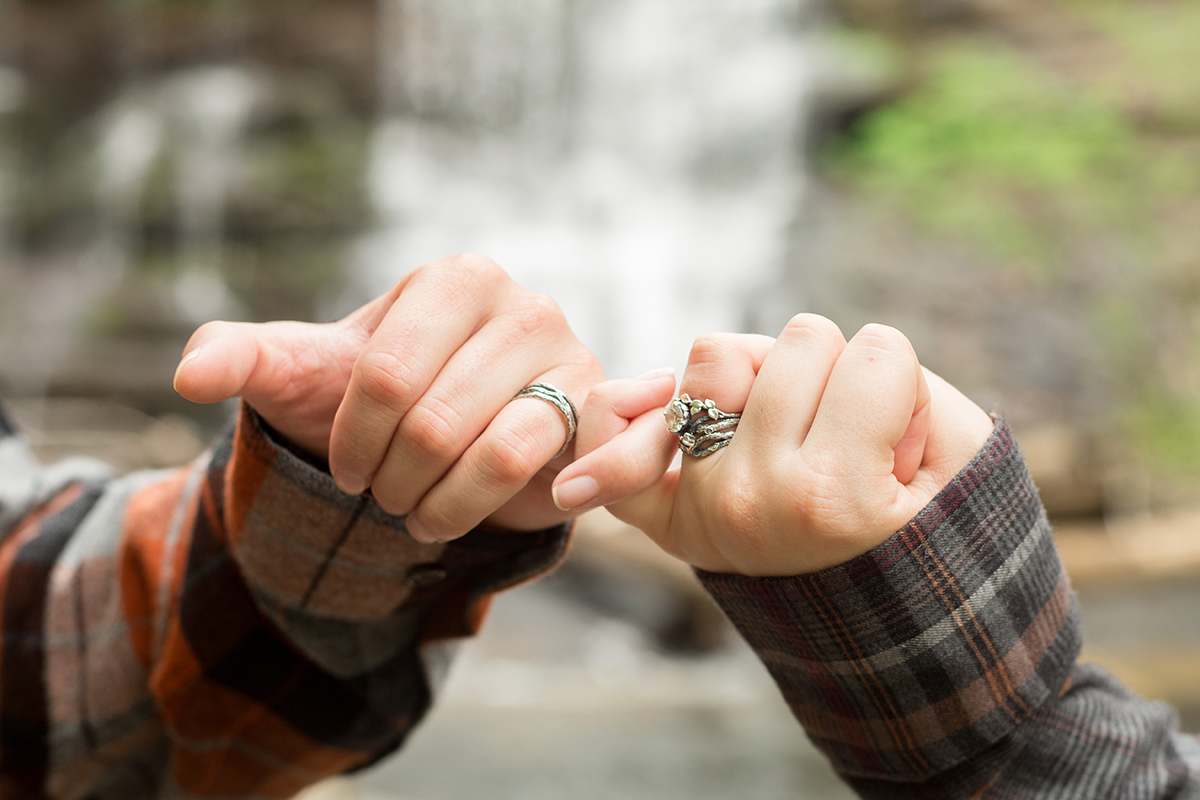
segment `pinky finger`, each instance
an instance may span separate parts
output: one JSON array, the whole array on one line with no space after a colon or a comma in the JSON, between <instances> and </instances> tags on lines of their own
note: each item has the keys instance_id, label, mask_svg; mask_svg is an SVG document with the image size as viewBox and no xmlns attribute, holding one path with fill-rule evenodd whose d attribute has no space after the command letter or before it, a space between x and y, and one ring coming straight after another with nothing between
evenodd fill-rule
<instances>
[{"instance_id":1,"label":"pinky finger","mask_svg":"<svg viewBox=\"0 0 1200 800\"><path fill-rule=\"evenodd\" d=\"M676 447L675 440L666 429L660 409L656 407L633 419L623 431L564 469L557 477L551 490L555 504L564 511L580 511L620 502L645 491L656 484L670 465Z\"/></svg>"},{"instance_id":2,"label":"pinky finger","mask_svg":"<svg viewBox=\"0 0 1200 800\"><path fill-rule=\"evenodd\" d=\"M575 458L580 459L610 441L627 428L632 420L651 410L665 408L673 395L675 384L673 368L652 371L633 379L619 379L600 383L590 389L579 417L579 424L575 442Z\"/></svg>"}]
</instances>

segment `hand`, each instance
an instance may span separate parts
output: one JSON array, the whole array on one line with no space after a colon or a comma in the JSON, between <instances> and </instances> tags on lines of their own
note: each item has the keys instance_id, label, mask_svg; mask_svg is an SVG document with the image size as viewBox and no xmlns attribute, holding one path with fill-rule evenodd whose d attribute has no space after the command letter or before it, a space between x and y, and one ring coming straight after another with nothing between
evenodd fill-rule
<instances>
[{"instance_id":1,"label":"hand","mask_svg":"<svg viewBox=\"0 0 1200 800\"><path fill-rule=\"evenodd\" d=\"M176 390L195 402L215 402L240 395L286 440L327 460L341 489L354 495L370 488L381 508L407 517L408 532L421 541L443 541L460 536L484 520L510 529L536 529L556 524L571 516L554 507L548 487L569 456L550 462L563 443L566 430L562 416L551 404L535 399L511 400L520 389L537 380L554 384L579 404L603 374L594 356L573 336L560 310L549 298L523 289L490 260L471 254L434 261L407 274L393 289L339 322L323 325L288 322L257 324L214 322L199 328L188 344L176 375Z\"/></svg>"},{"instance_id":2,"label":"hand","mask_svg":"<svg viewBox=\"0 0 1200 800\"><path fill-rule=\"evenodd\" d=\"M555 485L560 494L571 481L589 477L606 490L598 493L616 516L642 529L668 552L704 570L760 576L805 574L841 564L877 546L905 525L965 466L989 437L994 423L981 409L948 384L921 367L907 339L895 329L869 324L847 343L834 323L812 314L795 317L778 338L727 334L705 337L695 342L680 389L694 398L712 398L721 410L744 413L730 446L702 459L683 455L681 469L666 472L676 442L662 420L663 388L615 381L598 386L589 395L581 420L576 462L560 472Z\"/></svg>"}]
</instances>

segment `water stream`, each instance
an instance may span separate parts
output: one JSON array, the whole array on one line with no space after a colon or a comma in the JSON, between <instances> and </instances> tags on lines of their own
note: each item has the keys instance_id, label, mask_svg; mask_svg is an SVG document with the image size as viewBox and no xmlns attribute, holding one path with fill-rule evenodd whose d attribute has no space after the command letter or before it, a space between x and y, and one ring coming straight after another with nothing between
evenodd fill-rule
<instances>
[{"instance_id":1,"label":"water stream","mask_svg":"<svg viewBox=\"0 0 1200 800\"><path fill-rule=\"evenodd\" d=\"M0 38L0 279L11 259L10 225L15 159L13 144L12 118L23 102L25 90L24 82L19 72L12 66L8 43ZM8 0L0 0L0 28L9 24L11 12Z\"/></svg>"},{"instance_id":2,"label":"water stream","mask_svg":"<svg viewBox=\"0 0 1200 800\"><path fill-rule=\"evenodd\" d=\"M693 337L708 330L742 330L750 301L782 277L791 224L806 189L801 160L806 95L812 74L801 5L789 0L613 0L531 0L484 3L384 0L385 31L403 31L382 59L387 113L375 135L369 186L382 223L362 244L356 276L371 293L381 291L404 269L453 252L473 250L493 257L523 284L556 297L581 338L599 354L610 374L623 375L683 361Z\"/></svg>"},{"instance_id":3,"label":"water stream","mask_svg":"<svg viewBox=\"0 0 1200 800\"><path fill-rule=\"evenodd\" d=\"M557 298L580 337L600 356L610 374L623 375L683 362L693 337L708 330L745 330L756 300L778 293L806 183L802 157L807 95L813 80L813 38L802 1L779 0L379 0L379 117L373 126L366 179L376 221L352 248L346 297L359 300L382 291L408 269L441 256L470 249L493 257L522 283ZM214 63L150 72L135 41L122 62L122 85L96 119L70 135L92 137L94 241L81 248L73 244L34 271L78 281L80 301L67 304L78 319L54 321L63 330L78 332L94 301L113 291L140 254L146 184L161 158L170 160L174 184L174 306L191 321L243 313L228 289L227 228L231 187L248 169L241 157L251 114L278 87L235 53ZM0 66L0 248L10 233L6 208L12 134L2 128L21 103L21 78ZM144 35L146 6L120 6L123 29L135 39ZM48 374L63 368L62 348L21 366ZM344 309L332 298L316 304L329 315Z\"/></svg>"}]
</instances>

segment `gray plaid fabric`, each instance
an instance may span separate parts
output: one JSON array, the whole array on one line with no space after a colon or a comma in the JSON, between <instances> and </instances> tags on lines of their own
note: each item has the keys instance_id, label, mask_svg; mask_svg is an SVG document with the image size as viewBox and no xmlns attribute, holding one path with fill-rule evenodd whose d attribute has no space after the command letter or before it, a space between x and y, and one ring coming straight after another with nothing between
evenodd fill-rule
<instances>
[{"instance_id":1,"label":"gray plaid fabric","mask_svg":"<svg viewBox=\"0 0 1200 800\"><path fill-rule=\"evenodd\" d=\"M1175 734L1175 717L1169 708L1134 697L1097 667L1075 666L1081 642L1077 607L1037 494L1011 432L1001 420L981 453L915 518L879 548L836 568L799 577L753 578L700 572L701 580L767 666L808 735L855 790L869 798L1162 798L1200 795L1196 739Z\"/></svg>"}]
</instances>

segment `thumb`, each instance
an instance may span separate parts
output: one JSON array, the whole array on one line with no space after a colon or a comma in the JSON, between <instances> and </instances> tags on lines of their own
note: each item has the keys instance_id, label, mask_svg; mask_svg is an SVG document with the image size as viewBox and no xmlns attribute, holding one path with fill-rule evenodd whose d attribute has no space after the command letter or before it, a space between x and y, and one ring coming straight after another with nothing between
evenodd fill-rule
<instances>
[{"instance_id":1,"label":"thumb","mask_svg":"<svg viewBox=\"0 0 1200 800\"><path fill-rule=\"evenodd\" d=\"M916 475L924 459L931 421L931 393L924 370L918 364L916 371L917 387L912 415L904 434L894 448L894 459L893 474L899 483L906 485L910 483Z\"/></svg>"},{"instance_id":2,"label":"thumb","mask_svg":"<svg viewBox=\"0 0 1200 800\"><path fill-rule=\"evenodd\" d=\"M317 325L289 322L258 324L219 321L207 323L197 330L190 339L175 373L174 388L185 398L198 403L213 403L239 396L252 399L276 400L291 387L300 371L296 356L310 349L320 338Z\"/></svg>"},{"instance_id":3,"label":"thumb","mask_svg":"<svg viewBox=\"0 0 1200 800\"><path fill-rule=\"evenodd\" d=\"M174 387L184 397L198 403L213 403L240 396L286 439L317 456L326 457L333 420L349 381L355 360L366 334L357 326L340 323L324 325L294 322L250 323L210 322L198 329L188 344L175 375Z\"/></svg>"},{"instance_id":4,"label":"thumb","mask_svg":"<svg viewBox=\"0 0 1200 800\"><path fill-rule=\"evenodd\" d=\"M927 440L921 465L910 488L921 493L921 500L928 501L950 482L970 461L991 437L996 423L985 411L939 376L925 369L925 375L931 395Z\"/></svg>"},{"instance_id":5,"label":"thumb","mask_svg":"<svg viewBox=\"0 0 1200 800\"><path fill-rule=\"evenodd\" d=\"M361 307L338 323L320 324L285 321L262 323L209 322L197 329L186 345L174 379L175 389L185 398L198 403L213 403L240 396L255 406L270 406L286 400L293 401L304 391L317 391L320 395L335 394L339 403L357 355L409 281L411 274L404 277L387 292ZM284 397L290 390L296 396Z\"/></svg>"}]
</instances>

